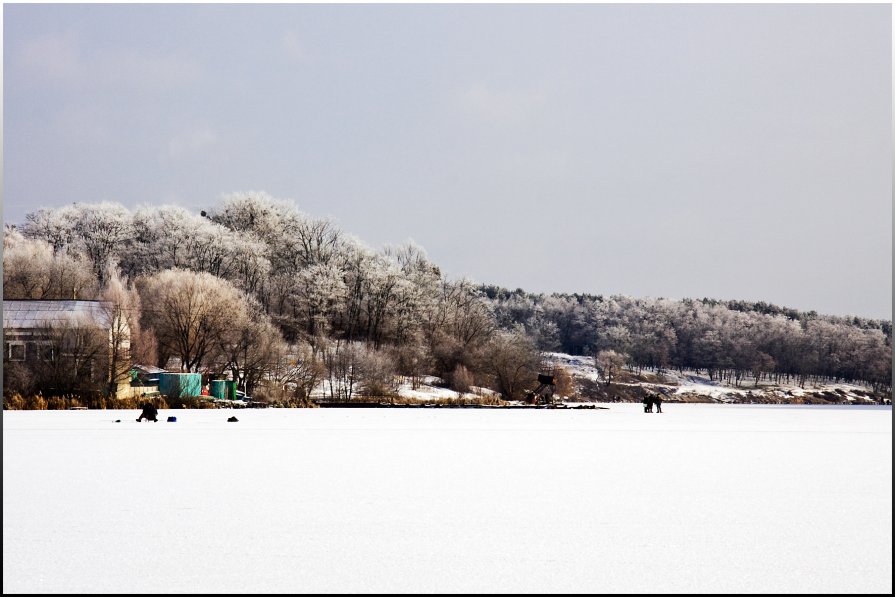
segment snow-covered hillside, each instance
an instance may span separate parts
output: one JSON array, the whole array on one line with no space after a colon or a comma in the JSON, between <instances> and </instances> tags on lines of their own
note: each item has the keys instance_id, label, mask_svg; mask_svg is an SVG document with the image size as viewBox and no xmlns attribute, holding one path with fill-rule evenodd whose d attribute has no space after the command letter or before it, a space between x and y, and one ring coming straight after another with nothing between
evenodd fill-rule
<instances>
[{"instance_id":1,"label":"snow-covered hillside","mask_svg":"<svg viewBox=\"0 0 895 597\"><path fill-rule=\"evenodd\" d=\"M493 396L498 394L491 389L474 386L467 392L462 393L447 388L443 379L433 376L423 376L415 389L410 381L402 381L398 389L398 395L403 398L407 398L422 401L452 400L463 399L472 400L485 396Z\"/></svg>"},{"instance_id":2,"label":"snow-covered hillside","mask_svg":"<svg viewBox=\"0 0 895 597\"><path fill-rule=\"evenodd\" d=\"M399 375L396 394L400 398L412 402L431 402L442 401L446 402L464 400L472 401L484 397L495 396L498 394L491 389L475 386L470 387L468 392L462 393L449 389L443 379L433 376L421 376L415 384L408 378ZM326 400L334 394L329 381L324 379L311 393L311 397L318 400Z\"/></svg>"},{"instance_id":3,"label":"snow-covered hillside","mask_svg":"<svg viewBox=\"0 0 895 597\"><path fill-rule=\"evenodd\" d=\"M640 378L629 371L613 381L614 385L632 387L661 392L669 401L705 401L723 403L792 403L815 402L857 404L872 404L877 402L867 385L841 383L818 383L810 382L803 388L794 383L784 384L772 384L764 380L755 388L753 379L743 380L739 386L711 379L706 375L686 370L682 373L673 369L664 369L660 375L653 371L644 371ZM593 357L579 356L549 352L544 354L547 362L565 368L578 383L605 384L605 380L595 366Z\"/></svg>"}]
</instances>

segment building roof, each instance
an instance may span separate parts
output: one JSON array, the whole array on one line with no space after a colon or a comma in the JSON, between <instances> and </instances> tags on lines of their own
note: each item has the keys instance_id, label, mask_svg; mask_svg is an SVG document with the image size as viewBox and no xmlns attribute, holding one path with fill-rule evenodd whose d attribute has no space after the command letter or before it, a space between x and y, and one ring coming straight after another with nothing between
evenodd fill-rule
<instances>
[{"instance_id":1,"label":"building roof","mask_svg":"<svg viewBox=\"0 0 895 597\"><path fill-rule=\"evenodd\" d=\"M65 323L91 323L99 327L107 327L103 301L77 300L3 300L3 329L32 329Z\"/></svg>"},{"instance_id":2,"label":"building roof","mask_svg":"<svg viewBox=\"0 0 895 597\"><path fill-rule=\"evenodd\" d=\"M164 369L160 368L150 365L143 365L137 364L132 366L132 369L136 370L144 374L152 375L154 374L164 373L168 372Z\"/></svg>"}]
</instances>

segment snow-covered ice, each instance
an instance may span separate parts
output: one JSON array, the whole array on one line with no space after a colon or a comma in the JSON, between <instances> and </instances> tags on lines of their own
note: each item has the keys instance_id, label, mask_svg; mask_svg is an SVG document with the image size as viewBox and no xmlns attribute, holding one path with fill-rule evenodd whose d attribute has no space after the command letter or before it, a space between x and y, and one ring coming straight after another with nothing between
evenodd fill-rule
<instances>
[{"instance_id":1,"label":"snow-covered ice","mask_svg":"<svg viewBox=\"0 0 895 597\"><path fill-rule=\"evenodd\" d=\"M890 407L727 406L665 403L662 414L643 414L640 404L610 404L607 410L287 409L162 411L159 423L134 423L138 411L3 412L3 592L558 592L892 592L892 412ZM177 423L161 422L174 413Z\"/></svg>"}]
</instances>

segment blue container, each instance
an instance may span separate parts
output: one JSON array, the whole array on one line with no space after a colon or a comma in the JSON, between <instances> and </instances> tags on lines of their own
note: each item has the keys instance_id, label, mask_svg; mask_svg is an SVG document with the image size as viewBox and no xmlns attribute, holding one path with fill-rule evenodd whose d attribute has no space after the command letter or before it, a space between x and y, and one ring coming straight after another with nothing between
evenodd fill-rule
<instances>
[{"instance_id":1,"label":"blue container","mask_svg":"<svg viewBox=\"0 0 895 597\"><path fill-rule=\"evenodd\" d=\"M167 418L167 422L175 422L177 421L176 416L170 416Z\"/></svg>"}]
</instances>

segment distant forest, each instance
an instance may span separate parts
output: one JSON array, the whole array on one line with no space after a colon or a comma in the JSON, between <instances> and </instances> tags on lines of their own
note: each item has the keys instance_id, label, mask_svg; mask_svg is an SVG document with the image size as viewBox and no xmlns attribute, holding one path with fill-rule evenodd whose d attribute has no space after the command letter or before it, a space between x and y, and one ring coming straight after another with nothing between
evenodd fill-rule
<instances>
[{"instance_id":1,"label":"distant forest","mask_svg":"<svg viewBox=\"0 0 895 597\"><path fill-rule=\"evenodd\" d=\"M648 299L580 294L539 295L487 286L483 290L492 303L500 327L522 325L542 349L580 355L612 350L624 355L627 363L637 367L691 369L704 371L713 379L722 377L735 383L747 374L757 378L766 375L779 381L783 377L804 381L809 378L850 381L861 380L873 384L890 385L892 321L831 316L779 307L765 302L725 301L709 299Z\"/></svg>"},{"instance_id":2,"label":"distant forest","mask_svg":"<svg viewBox=\"0 0 895 597\"><path fill-rule=\"evenodd\" d=\"M746 376L805 381L809 378L865 382L883 390L891 385L891 321L823 315L754 302L693 299L677 300L579 294L534 294L449 278L412 242L375 251L326 220L303 214L292 203L258 192L228 194L219 205L197 214L176 206L143 207L132 211L115 203L77 204L32 212L20 226L6 226L4 237L4 299L107 299L128 319L132 337L121 366L138 362L234 377L242 388L286 402L304 399L318 382L326 379L335 400L390 392L396 374L415 379L434 374L460 392L474 384L493 388L507 398L517 398L530 388L542 363L541 350L593 356L627 367L696 369L737 384ZM15 391L40 389L39 374L13 376Z\"/></svg>"}]
</instances>

